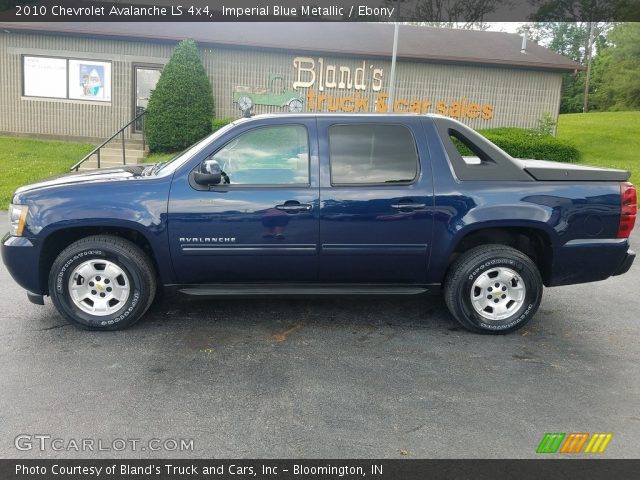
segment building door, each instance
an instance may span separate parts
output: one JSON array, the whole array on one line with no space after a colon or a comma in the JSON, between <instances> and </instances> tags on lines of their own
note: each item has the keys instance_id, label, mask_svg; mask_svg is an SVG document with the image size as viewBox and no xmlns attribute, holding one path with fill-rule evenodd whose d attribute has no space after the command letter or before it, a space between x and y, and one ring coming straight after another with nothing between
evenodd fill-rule
<instances>
[{"instance_id":1,"label":"building door","mask_svg":"<svg viewBox=\"0 0 640 480\"><path fill-rule=\"evenodd\" d=\"M136 116L146 110L151 93L155 87L160 77L162 66L134 66L134 96L134 115ZM135 133L143 131L143 118L139 118L135 123L134 128Z\"/></svg>"}]
</instances>

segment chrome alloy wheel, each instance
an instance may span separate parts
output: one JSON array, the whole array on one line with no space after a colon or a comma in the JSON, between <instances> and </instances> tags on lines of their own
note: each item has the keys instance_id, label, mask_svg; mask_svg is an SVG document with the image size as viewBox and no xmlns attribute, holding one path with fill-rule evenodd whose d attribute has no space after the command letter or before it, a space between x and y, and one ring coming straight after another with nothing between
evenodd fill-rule
<instances>
[{"instance_id":1,"label":"chrome alloy wheel","mask_svg":"<svg viewBox=\"0 0 640 480\"><path fill-rule=\"evenodd\" d=\"M489 269L478 277L473 284L471 288L471 300L473 307L477 313L485 319L491 321L499 321L511 316L521 307L524 302L526 294L526 287L521 277L513 269L502 267L498 267Z\"/></svg>"},{"instance_id":2,"label":"chrome alloy wheel","mask_svg":"<svg viewBox=\"0 0 640 480\"><path fill-rule=\"evenodd\" d=\"M69 292L74 305L86 313L97 316L105 316L117 312L126 302L130 294L131 285L125 272L115 263L101 259L92 259L84 262L74 269L69 280Z\"/></svg>"}]
</instances>

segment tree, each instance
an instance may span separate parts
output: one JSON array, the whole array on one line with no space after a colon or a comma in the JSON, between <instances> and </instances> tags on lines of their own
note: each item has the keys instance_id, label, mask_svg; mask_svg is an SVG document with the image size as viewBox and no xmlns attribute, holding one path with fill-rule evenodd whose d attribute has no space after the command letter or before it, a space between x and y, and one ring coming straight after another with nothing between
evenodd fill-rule
<instances>
[{"instance_id":1,"label":"tree","mask_svg":"<svg viewBox=\"0 0 640 480\"><path fill-rule=\"evenodd\" d=\"M529 35L532 40L548 48L577 62L583 64L585 57L585 47L588 37L588 29L586 23L576 22L535 22L529 25Z\"/></svg>"},{"instance_id":2,"label":"tree","mask_svg":"<svg viewBox=\"0 0 640 480\"><path fill-rule=\"evenodd\" d=\"M500 7L505 5L505 0L418 0L413 16L415 20L431 26L464 28L465 29L486 29L486 17L494 12Z\"/></svg>"},{"instance_id":3,"label":"tree","mask_svg":"<svg viewBox=\"0 0 640 480\"><path fill-rule=\"evenodd\" d=\"M580 80L583 86L582 99L582 112L588 112L590 103L589 98L590 93L593 89L591 83L591 73L594 54L596 50L597 39L606 31L613 19L619 19L627 17L636 17L635 9L628 9L629 0L531 0L531 4L539 6L532 18L539 22L547 22L552 21L561 26L561 22L574 22L571 27L578 35L580 42L575 44L583 54L582 59L578 61L585 66L585 72L575 79ZM575 92L575 84L565 77L563 84L571 87L563 91L571 90ZM575 103L576 98L574 97L563 103Z\"/></svg>"},{"instance_id":4,"label":"tree","mask_svg":"<svg viewBox=\"0 0 640 480\"><path fill-rule=\"evenodd\" d=\"M211 132L214 108L211 84L200 59L197 44L192 40L184 40L178 44L171 58L165 67L149 100L147 117L145 121L145 131L151 151L175 151L184 149Z\"/></svg>"},{"instance_id":5,"label":"tree","mask_svg":"<svg viewBox=\"0 0 640 480\"><path fill-rule=\"evenodd\" d=\"M615 26L607 37L607 44L602 50L594 62L594 82L597 86L594 92L594 106L601 110L635 110L640 109L640 52L640 23L622 23Z\"/></svg>"},{"instance_id":6,"label":"tree","mask_svg":"<svg viewBox=\"0 0 640 480\"><path fill-rule=\"evenodd\" d=\"M539 22L549 21L558 22L600 22L618 20L628 17L630 19L637 19L637 13L635 8L629 8L630 4L629 0L529 0L532 5L539 6L532 19Z\"/></svg>"},{"instance_id":7,"label":"tree","mask_svg":"<svg viewBox=\"0 0 640 480\"><path fill-rule=\"evenodd\" d=\"M535 22L528 25L531 39L540 44L583 65L587 66L591 57L606 43L606 33L611 27L611 23L601 22ZM560 108L560 113L583 112L585 105L586 79L586 71L581 71L576 74L564 74L563 79L562 94ZM591 45L589 38L591 28L594 31ZM595 86L593 80L588 91L593 91Z\"/></svg>"}]
</instances>

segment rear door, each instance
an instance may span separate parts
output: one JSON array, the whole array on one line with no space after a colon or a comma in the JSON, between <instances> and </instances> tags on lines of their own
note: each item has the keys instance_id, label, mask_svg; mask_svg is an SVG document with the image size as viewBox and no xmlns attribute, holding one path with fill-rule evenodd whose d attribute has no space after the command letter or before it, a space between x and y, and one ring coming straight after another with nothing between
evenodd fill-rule
<instances>
[{"instance_id":1,"label":"rear door","mask_svg":"<svg viewBox=\"0 0 640 480\"><path fill-rule=\"evenodd\" d=\"M408 116L400 120L396 117L366 117L347 122L335 117L318 117L319 143L321 163L320 260L320 281L335 283L425 283L429 257L432 228L433 187L426 141L419 118Z\"/></svg>"},{"instance_id":2,"label":"rear door","mask_svg":"<svg viewBox=\"0 0 640 480\"><path fill-rule=\"evenodd\" d=\"M289 119L282 117L260 125L253 122L245 124L228 140L205 157L218 161L230 182L209 188L195 185L192 174L174 178L169 203L169 238L174 266L179 283L187 284L304 281L316 281L318 277L318 241L319 197L317 147L315 117Z\"/></svg>"}]
</instances>

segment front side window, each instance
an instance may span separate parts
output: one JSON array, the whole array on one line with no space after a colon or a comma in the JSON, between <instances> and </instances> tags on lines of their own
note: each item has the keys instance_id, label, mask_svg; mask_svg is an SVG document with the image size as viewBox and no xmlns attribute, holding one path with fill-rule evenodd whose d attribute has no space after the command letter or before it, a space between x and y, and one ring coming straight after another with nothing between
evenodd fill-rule
<instances>
[{"instance_id":1,"label":"front side window","mask_svg":"<svg viewBox=\"0 0 640 480\"><path fill-rule=\"evenodd\" d=\"M269 185L292 184L307 184L309 180L309 148L307 130L303 125L282 125L284 126L261 127L244 133L229 142L220 150L213 154L211 158L217 161L225 175L225 183L232 185Z\"/></svg>"},{"instance_id":2,"label":"front side window","mask_svg":"<svg viewBox=\"0 0 640 480\"><path fill-rule=\"evenodd\" d=\"M351 184L410 183L416 178L418 171L418 159L415 141L412 134L408 128L402 125L382 124L364 124L360 125L332 125L329 130L331 175L332 185Z\"/></svg>"}]
</instances>

